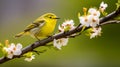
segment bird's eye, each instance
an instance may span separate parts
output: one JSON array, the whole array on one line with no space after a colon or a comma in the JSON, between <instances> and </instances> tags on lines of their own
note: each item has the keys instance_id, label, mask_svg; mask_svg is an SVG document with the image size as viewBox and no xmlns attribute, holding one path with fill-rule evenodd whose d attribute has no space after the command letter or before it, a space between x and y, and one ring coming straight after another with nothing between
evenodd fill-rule
<instances>
[{"instance_id":1,"label":"bird's eye","mask_svg":"<svg viewBox=\"0 0 120 67\"><path fill-rule=\"evenodd\" d=\"M48 17L51 18L53 17Z\"/></svg>"}]
</instances>

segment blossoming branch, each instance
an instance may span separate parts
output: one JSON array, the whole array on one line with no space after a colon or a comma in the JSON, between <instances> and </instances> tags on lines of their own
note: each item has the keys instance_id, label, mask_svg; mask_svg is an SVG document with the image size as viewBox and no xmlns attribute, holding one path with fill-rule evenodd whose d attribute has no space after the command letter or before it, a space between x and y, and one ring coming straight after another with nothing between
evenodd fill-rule
<instances>
[{"instance_id":1,"label":"blossoming branch","mask_svg":"<svg viewBox=\"0 0 120 67\"><path fill-rule=\"evenodd\" d=\"M79 12L78 15L78 16L80 24L77 26L73 25L75 24L73 20L71 19L72 20L67 20L62 24L58 26L58 32L54 35L52 36L39 41L37 41L30 45L22 49L22 44L19 43L15 45L14 43L9 43L9 41L7 40L5 41L5 45L4 45L0 43L0 47L2 50L3 54L4 54L2 58L0 58L0 63L3 63L7 61L11 60L15 58L25 57L25 59L24 60L29 62L33 60L34 58L35 60L35 55L32 53L34 52L38 54L42 52L36 51L35 52L35 48L42 46L46 46L47 44L48 43L53 41L53 45L51 45L59 50L63 49L62 48L62 46L66 46L69 41L69 38L73 37L73 38L79 35L85 31L88 31L85 33L89 34L90 39L95 38L93 37L101 36L102 27L101 26L106 24L119 23L120 23L119 19L113 19L119 16L117 15L120 15L120 5L118 2L117 5L117 10L116 10L111 13L107 15L107 13L105 11L108 6L106 3L102 2L101 2L100 6L97 10L97 8L92 8L94 7L87 9L89 8L83 8L83 10L84 14L82 16ZM101 13L103 16L105 17L101 17Z\"/></svg>"}]
</instances>

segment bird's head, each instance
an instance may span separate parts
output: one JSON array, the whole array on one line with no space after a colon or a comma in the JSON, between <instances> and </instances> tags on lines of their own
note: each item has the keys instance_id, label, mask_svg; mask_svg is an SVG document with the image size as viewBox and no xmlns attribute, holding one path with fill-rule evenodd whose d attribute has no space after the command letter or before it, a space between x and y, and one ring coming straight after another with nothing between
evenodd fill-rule
<instances>
[{"instance_id":1,"label":"bird's head","mask_svg":"<svg viewBox=\"0 0 120 67\"><path fill-rule=\"evenodd\" d=\"M42 16L46 21L56 22L57 20L58 19L59 19L55 14L51 13L47 13Z\"/></svg>"}]
</instances>

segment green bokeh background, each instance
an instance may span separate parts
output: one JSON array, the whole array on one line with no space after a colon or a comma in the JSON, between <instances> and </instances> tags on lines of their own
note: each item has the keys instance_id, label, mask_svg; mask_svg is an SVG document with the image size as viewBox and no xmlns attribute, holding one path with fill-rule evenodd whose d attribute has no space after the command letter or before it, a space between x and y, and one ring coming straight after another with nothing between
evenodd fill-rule
<instances>
[{"instance_id":1,"label":"green bokeh background","mask_svg":"<svg viewBox=\"0 0 120 67\"><path fill-rule=\"evenodd\" d=\"M0 67L120 67L120 24L110 24L102 27L102 36L97 38L91 39L90 40L88 36L82 35L72 39L69 39L69 42L67 46L62 48L62 50L60 51L55 50L42 47L38 48L39 49L47 49L47 52L43 53L39 55L36 55L35 60L34 60L31 62L26 62L25 63L24 58L21 58L12 60L0 65ZM22 37L18 39L15 39L13 36L17 33L21 32L26 26L34 20L41 15L45 13L51 12L56 14L57 16L61 18L58 22L55 31L57 31L57 26L62 23L65 19L72 19L75 21L76 25L80 22L77 21L79 21L77 16L78 12L83 13L82 10L83 7L88 7L86 8L97 6L95 7L99 7L99 5L101 2L102 1L106 2L108 5L108 7L106 11L109 13L115 10L116 7L115 2L116 4L117 0L0 0L0 42L3 43L6 39L10 40L10 42L18 43L22 43L24 47L36 41L36 39L34 39L28 36ZM2 54L3 53L0 53L0 57Z\"/></svg>"}]
</instances>

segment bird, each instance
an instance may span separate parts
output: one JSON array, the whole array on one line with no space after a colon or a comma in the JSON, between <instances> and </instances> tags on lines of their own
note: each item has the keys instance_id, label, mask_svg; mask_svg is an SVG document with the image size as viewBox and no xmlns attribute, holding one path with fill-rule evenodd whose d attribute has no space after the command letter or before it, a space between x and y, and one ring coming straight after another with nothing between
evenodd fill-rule
<instances>
[{"instance_id":1,"label":"bird","mask_svg":"<svg viewBox=\"0 0 120 67\"><path fill-rule=\"evenodd\" d=\"M24 35L29 35L34 38L37 38L39 40L44 38L47 37L51 36L51 35L53 32L55 28L57 21L57 19L61 19L59 18L53 13L45 13L47 14L43 14L43 15L39 17L25 28L24 31L19 33L15 35L15 38L18 38Z\"/></svg>"}]
</instances>

